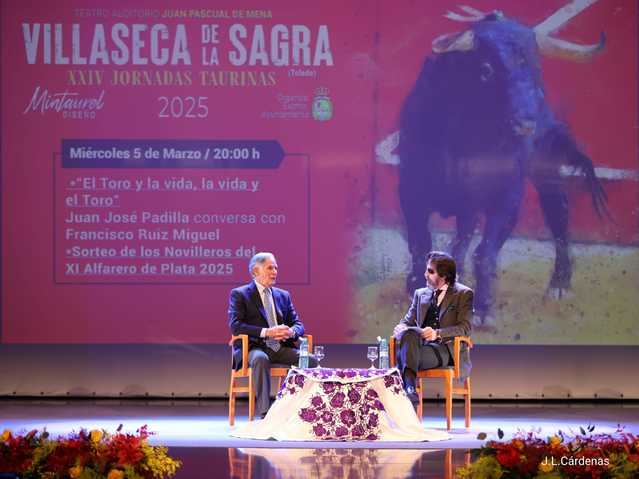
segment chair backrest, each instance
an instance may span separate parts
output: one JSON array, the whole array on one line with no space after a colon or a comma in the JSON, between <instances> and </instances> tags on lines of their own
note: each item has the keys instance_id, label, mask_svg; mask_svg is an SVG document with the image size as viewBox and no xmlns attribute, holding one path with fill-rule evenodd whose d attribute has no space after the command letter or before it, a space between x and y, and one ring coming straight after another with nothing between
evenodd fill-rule
<instances>
[{"instance_id":1,"label":"chair backrest","mask_svg":"<svg viewBox=\"0 0 639 479\"><path fill-rule=\"evenodd\" d=\"M467 336L458 336L454 338L453 352L454 364L454 378L460 378L460 359L461 343L463 342L467 344L470 350L474 345L471 338Z\"/></svg>"},{"instance_id":2,"label":"chair backrest","mask_svg":"<svg viewBox=\"0 0 639 479\"><path fill-rule=\"evenodd\" d=\"M234 370L234 364L233 345L236 340L241 340L241 345L242 357L241 366L239 370L235 371L235 376L248 376L248 355L249 351L248 342L248 335L244 334L238 335L232 335L228 343L231 348L231 369Z\"/></svg>"}]
</instances>

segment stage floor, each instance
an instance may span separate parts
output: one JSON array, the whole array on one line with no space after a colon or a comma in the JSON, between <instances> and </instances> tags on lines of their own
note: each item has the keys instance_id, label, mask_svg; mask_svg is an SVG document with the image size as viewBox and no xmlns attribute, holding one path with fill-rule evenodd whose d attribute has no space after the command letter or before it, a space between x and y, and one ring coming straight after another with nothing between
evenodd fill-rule
<instances>
[{"instance_id":1,"label":"stage floor","mask_svg":"<svg viewBox=\"0 0 639 479\"><path fill-rule=\"evenodd\" d=\"M507 439L518 431L538 430L541 436L551 435L560 429L565 433L579 433L579 428L594 424L596 432L614 432L620 424L629 432L639 435L639 403L573 403L474 402L472 427L467 431L463 426L463 403L455 403L452 439L447 441L414 443L402 442L289 442L246 440L231 437L227 416L227 403L223 400L55 400L51 399L33 400L2 399L0 403L0 430L8 428L15 432L46 428L53 436L66 434L74 430L101 428L113 432L122 424L129 433L146 424L154 433L151 443L169 446L171 455L185 462L176 478L223 477L297 477L309 466L315 471L326 468L327 474L303 473L312 477L447 477L453 468L464 463L467 449L480 446L483 442L476 438L480 432L486 433L489 439L497 439L497 429L503 430ZM423 425L428 428L445 430L443 403L425 403ZM355 476L330 473L331 468L353 468L357 463L360 474ZM236 426L246 422L247 403L239 402Z\"/></svg>"}]
</instances>

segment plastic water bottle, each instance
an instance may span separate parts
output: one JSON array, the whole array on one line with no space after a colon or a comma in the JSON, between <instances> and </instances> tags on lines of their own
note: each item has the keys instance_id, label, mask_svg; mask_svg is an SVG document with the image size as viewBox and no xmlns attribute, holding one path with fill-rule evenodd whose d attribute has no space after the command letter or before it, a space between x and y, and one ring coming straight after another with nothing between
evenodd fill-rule
<instances>
[{"instance_id":1,"label":"plastic water bottle","mask_svg":"<svg viewBox=\"0 0 639 479\"><path fill-rule=\"evenodd\" d=\"M390 369L389 356L389 347L386 338L382 338L378 337L379 347L379 369Z\"/></svg>"},{"instance_id":2,"label":"plastic water bottle","mask_svg":"<svg viewBox=\"0 0 639 479\"><path fill-rule=\"evenodd\" d=\"M300 340L299 355L299 359L298 368L309 368L309 357L308 342L307 338L302 337Z\"/></svg>"}]
</instances>

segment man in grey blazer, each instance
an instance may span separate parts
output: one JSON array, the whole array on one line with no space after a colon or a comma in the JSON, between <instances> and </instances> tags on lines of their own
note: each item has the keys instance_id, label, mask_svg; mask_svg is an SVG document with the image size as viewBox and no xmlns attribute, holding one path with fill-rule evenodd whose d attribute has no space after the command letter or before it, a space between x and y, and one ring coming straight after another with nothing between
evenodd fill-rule
<instances>
[{"instance_id":1,"label":"man in grey blazer","mask_svg":"<svg viewBox=\"0 0 639 479\"><path fill-rule=\"evenodd\" d=\"M415 389L417 371L453 365L453 344L455 336L465 336L470 334L473 309L473 290L456 281L456 263L451 256L444 252L434 251L428 254L425 275L427 287L416 290L411 304L405 316L394 329L393 334L400 344L397 350L397 363L402 375L406 392L412 403L416 406L419 400ZM470 373L471 365L468 348L463 343L460 355L460 375L466 378Z\"/></svg>"}]
</instances>

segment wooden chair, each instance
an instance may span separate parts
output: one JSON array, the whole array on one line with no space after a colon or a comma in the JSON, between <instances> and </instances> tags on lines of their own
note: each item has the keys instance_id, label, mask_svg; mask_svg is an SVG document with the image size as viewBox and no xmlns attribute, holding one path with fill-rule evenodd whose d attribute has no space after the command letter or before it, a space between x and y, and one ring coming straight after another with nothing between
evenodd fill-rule
<instances>
[{"instance_id":1,"label":"wooden chair","mask_svg":"<svg viewBox=\"0 0 639 479\"><path fill-rule=\"evenodd\" d=\"M470 349L473 347L473 343L469 336L459 336L454 338L453 350L454 366L450 367L445 367L427 370L421 370L417 372L417 378L416 391L419 397L419 402L417 412L418 417L421 421L423 414L423 387L422 380L426 378L442 378L444 381L445 393L445 409L448 431L452 426L452 402L453 394L458 394L463 395L465 403L465 427L469 429L471 420L471 382L470 377L465 378L461 386L455 387L453 381L460 379L459 364L460 350L462 342L466 343ZM389 351L391 367L395 367L395 338L391 336L389 343Z\"/></svg>"},{"instance_id":2,"label":"wooden chair","mask_svg":"<svg viewBox=\"0 0 639 479\"><path fill-rule=\"evenodd\" d=\"M248 393L249 409L249 421L252 421L254 417L255 399L255 395L252 378L252 368L248 366L249 343L248 335L243 334L241 335L233 335L228 343L231 348L231 355L234 341L241 340L242 346L242 367L238 370L231 369L231 373L229 391L229 424L233 427L235 418L235 403L237 393ZM290 366L281 364L272 364L270 371L271 377L277 378L278 391L280 389L282 380L287 376ZM308 334L304 336L308 341L309 355L313 350L313 336ZM243 386L238 384L241 379L247 379L247 385Z\"/></svg>"}]
</instances>

